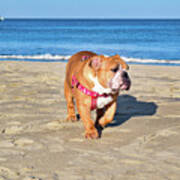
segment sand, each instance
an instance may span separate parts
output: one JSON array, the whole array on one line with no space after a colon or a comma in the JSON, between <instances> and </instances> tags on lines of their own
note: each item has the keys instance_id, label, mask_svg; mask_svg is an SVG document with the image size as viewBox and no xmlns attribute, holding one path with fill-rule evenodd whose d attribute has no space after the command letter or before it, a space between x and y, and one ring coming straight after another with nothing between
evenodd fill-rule
<instances>
[{"instance_id":1,"label":"sand","mask_svg":"<svg viewBox=\"0 0 180 180\"><path fill-rule=\"evenodd\" d=\"M122 92L118 99L118 108L114 120L102 133L101 139L95 140L86 140L84 137L84 130L82 121L75 123L69 123L65 121L66 115L66 104L63 93L63 84L66 63L5 62L0 62L0 180L180 180L180 67L134 65L130 65L130 74L132 81L132 89L128 92Z\"/></svg>"}]
</instances>

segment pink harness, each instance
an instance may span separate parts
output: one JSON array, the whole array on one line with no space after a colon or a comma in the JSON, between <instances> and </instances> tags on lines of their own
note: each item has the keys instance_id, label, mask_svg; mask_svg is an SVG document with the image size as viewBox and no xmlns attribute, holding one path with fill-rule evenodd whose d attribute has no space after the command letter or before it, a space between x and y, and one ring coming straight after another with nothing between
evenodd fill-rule
<instances>
[{"instance_id":1,"label":"pink harness","mask_svg":"<svg viewBox=\"0 0 180 180\"><path fill-rule=\"evenodd\" d=\"M79 89L80 91L89 96L91 96L91 110L93 110L97 108L97 98L100 97L107 97L110 95L108 94L107 94L103 93L105 94L100 94L94 91L92 91L88 89L79 83L79 82L75 76L73 74L72 79L72 85L73 89L75 87Z\"/></svg>"},{"instance_id":2,"label":"pink harness","mask_svg":"<svg viewBox=\"0 0 180 180\"><path fill-rule=\"evenodd\" d=\"M90 56L82 56L81 62L82 61L87 60Z\"/></svg>"}]
</instances>

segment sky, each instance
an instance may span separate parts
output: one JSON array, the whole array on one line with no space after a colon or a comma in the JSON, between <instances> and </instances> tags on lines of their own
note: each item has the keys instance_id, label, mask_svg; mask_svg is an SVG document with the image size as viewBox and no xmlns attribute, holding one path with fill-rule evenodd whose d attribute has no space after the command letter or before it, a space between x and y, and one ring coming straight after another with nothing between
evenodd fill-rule
<instances>
[{"instance_id":1,"label":"sky","mask_svg":"<svg viewBox=\"0 0 180 180\"><path fill-rule=\"evenodd\" d=\"M180 18L180 0L0 0L0 16L4 16L6 18Z\"/></svg>"}]
</instances>

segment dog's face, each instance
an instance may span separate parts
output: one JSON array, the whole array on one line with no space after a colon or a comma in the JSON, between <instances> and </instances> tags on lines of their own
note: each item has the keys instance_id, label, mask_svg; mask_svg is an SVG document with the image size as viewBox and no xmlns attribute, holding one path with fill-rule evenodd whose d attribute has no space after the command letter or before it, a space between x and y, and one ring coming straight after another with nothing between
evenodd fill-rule
<instances>
[{"instance_id":1,"label":"dog's face","mask_svg":"<svg viewBox=\"0 0 180 180\"><path fill-rule=\"evenodd\" d=\"M131 85L131 82L129 77L127 71L129 68L127 64L121 59L119 55L115 55L115 56L108 57L100 56L95 56L90 59L90 65L95 72L97 78L100 84L105 88L110 88L112 93L115 93L119 91L120 90L129 90Z\"/></svg>"}]
</instances>

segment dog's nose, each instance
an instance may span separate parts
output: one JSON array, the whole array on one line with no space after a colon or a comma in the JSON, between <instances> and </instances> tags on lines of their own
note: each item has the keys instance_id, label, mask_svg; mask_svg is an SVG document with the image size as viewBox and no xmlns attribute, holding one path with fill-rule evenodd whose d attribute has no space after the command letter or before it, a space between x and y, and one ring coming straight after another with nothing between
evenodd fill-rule
<instances>
[{"instance_id":1,"label":"dog's nose","mask_svg":"<svg viewBox=\"0 0 180 180\"><path fill-rule=\"evenodd\" d=\"M123 71L122 76L124 78L129 78L128 73L125 71Z\"/></svg>"}]
</instances>

